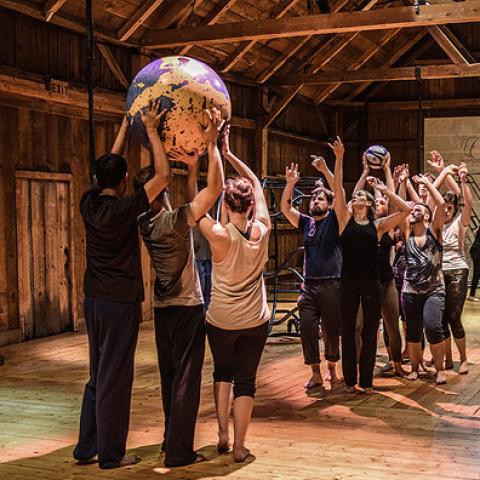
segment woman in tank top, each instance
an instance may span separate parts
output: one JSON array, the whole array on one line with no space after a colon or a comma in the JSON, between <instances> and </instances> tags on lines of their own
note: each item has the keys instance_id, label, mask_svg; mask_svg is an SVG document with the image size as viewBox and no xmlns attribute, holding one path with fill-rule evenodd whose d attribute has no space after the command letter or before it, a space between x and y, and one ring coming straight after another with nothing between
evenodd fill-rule
<instances>
[{"instance_id":1,"label":"woman in tank top","mask_svg":"<svg viewBox=\"0 0 480 480\"><path fill-rule=\"evenodd\" d=\"M228 222L221 224L205 216L199 223L201 232L209 242L212 254L212 284L211 301L207 313L207 334L214 363L214 392L217 414L219 439L217 445L219 453L225 453L230 449L229 434L230 398L233 383L233 408L234 430L233 455L236 462L243 462L251 454L245 446L245 439L253 407L256 384L256 374L268 333L269 311L262 272L268 259L268 241L271 226L268 209L260 182L251 169L235 156L229 149L229 131L227 127L223 139L222 154L241 177L228 179L225 186L224 203Z\"/></svg>"},{"instance_id":2,"label":"woman in tank top","mask_svg":"<svg viewBox=\"0 0 480 480\"><path fill-rule=\"evenodd\" d=\"M445 224L443 230L443 254L442 267L445 283L445 308L443 316L443 325L445 333L445 369L453 368L450 330L460 355L460 362L458 373L463 374L468 373L465 333L461 319L464 304L467 296L468 266L465 254L464 242L466 230L471 220L473 201L471 193L467 183L468 177L468 171L462 164L458 171L464 204L461 214L457 215L459 207L459 200L456 194L449 191L444 195L445 207Z\"/></svg>"},{"instance_id":3,"label":"woman in tank top","mask_svg":"<svg viewBox=\"0 0 480 480\"><path fill-rule=\"evenodd\" d=\"M391 230L409 215L410 209L406 203L391 190L386 187L377 177L367 177L368 183L385 195L398 211L381 219L375 220L374 199L370 193L363 190L356 190L349 205L347 204L343 187L343 145L339 138L332 146L336 154L335 175L336 191L341 192L334 200L339 203L338 217L343 259L341 286L342 309L341 316L342 348L342 366L347 392L354 393L357 382L357 370L355 336L356 315L361 302L364 320L361 335L362 342L359 360L359 384L365 393L373 393L372 383L377 343L377 333L381 312L381 304L379 275L377 267L377 245L383 234Z\"/></svg>"}]
</instances>

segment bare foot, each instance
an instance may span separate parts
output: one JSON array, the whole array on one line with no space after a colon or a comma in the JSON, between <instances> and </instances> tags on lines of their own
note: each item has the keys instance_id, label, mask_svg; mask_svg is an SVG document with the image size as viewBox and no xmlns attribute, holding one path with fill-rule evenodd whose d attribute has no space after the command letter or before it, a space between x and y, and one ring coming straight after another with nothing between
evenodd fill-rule
<instances>
[{"instance_id":1,"label":"bare foot","mask_svg":"<svg viewBox=\"0 0 480 480\"><path fill-rule=\"evenodd\" d=\"M367 387L362 389L362 393L363 393L367 395L371 395L375 393L374 389L372 388L374 387Z\"/></svg>"},{"instance_id":2,"label":"bare foot","mask_svg":"<svg viewBox=\"0 0 480 480\"><path fill-rule=\"evenodd\" d=\"M312 375L312 376L309 381L304 384L304 387L306 390L311 389L317 386L323 385L323 379L321 375Z\"/></svg>"},{"instance_id":3,"label":"bare foot","mask_svg":"<svg viewBox=\"0 0 480 480\"><path fill-rule=\"evenodd\" d=\"M219 439L217 445L217 449L219 454L223 454L226 453L230 450L230 446L229 439L227 435L223 436L219 436Z\"/></svg>"},{"instance_id":4,"label":"bare foot","mask_svg":"<svg viewBox=\"0 0 480 480\"><path fill-rule=\"evenodd\" d=\"M119 468L136 464L140 462L141 460L138 456L132 455L126 455L119 461L121 462L109 463L105 465L99 467L105 469L110 469Z\"/></svg>"},{"instance_id":5,"label":"bare foot","mask_svg":"<svg viewBox=\"0 0 480 480\"><path fill-rule=\"evenodd\" d=\"M401 363L402 362L395 362L394 367L396 377L397 376L402 377L406 377L408 374L408 372L402 368Z\"/></svg>"},{"instance_id":6,"label":"bare foot","mask_svg":"<svg viewBox=\"0 0 480 480\"><path fill-rule=\"evenodd\" d=\"M234 445L233 452L233 457L235 462L237 463L241 463L245 461L251 454L249 449L245 448L246 447L236 448Z\"/></svg>"},{"instance_id":7,"label":"bare foot","mask_svg":"<svg viewBox=\"0 0 480 480\"><path fill-rule=\"evenodd\" d=\"M446 361L445 364L445 370L453 370L454 367L453 362L454 361Z\"/></svg>"},{"instance_id":8,"label":"bare foot","mask_svg":"<svg viewBox=\"0 0 480 480\"><path fill-rule=\"evenodd\" d=\"M463 375L468 373L468 364L466 360L461 362L458 371L458 373Z\"/></svg>"},{"instance_id":9,"label":"bare foot","mask_svg":"<svg viewBox=\"0 0 480 480\"><path fill-rule=\"evenodd\" d=\"M412 371L406 376L407 380L414 381L418 379L418 372L414 371Z\"/></svg>"},{"instance_id":10,"label":"bare foot","mask_svg":"<svg viewBox=\"0 0 480 480\"><path fill-rule=\"evenodd\" d=\"M446 375L444 371L438 371L436 374L435 381L437 385L444 384L446 383L447 379Z\"/></svg>"},{"instance_id":11,"label":"bare foot","mask_svg":"<svg viewBox=\"0 0 480 480\"><path fill-rule=\"evenodd\" d=\"M345 386L344 391L346 393L352 394L357 392L356 391L356 390L354 386Z\"/></svg>"}]
</instances>

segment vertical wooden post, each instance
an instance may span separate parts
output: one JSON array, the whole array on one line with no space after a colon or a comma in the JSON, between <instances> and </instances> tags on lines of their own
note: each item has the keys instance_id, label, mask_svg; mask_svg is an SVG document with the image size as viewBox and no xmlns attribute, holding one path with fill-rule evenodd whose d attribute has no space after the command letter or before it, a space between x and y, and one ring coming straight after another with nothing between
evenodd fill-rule
<instances>
[{"instance_id":1,"label":"vertical wooden post","mask_svg":"<svg viewBox=\"0 0 480 480\"><path fill-rule=\"evenodd\" d=\"M268 174L268 126L265 125L263 118L268 109L268 90L264 87L259 89L259 106L260 114L257 121L256 138L256 145L258 164L260 168L260 180L269 175Z\"/></svg>"},{"instance_id":2,"label":"vertical wooden post","mask_svg":"<svg viewBox=\"0 0 480 480\"><path fill-rule=\"evenodd\" d=\"M155 277L149 254L143 242L141 242L141 256L143 280L144 285L145 299L142 305L142 317L144 321L149 321L153 320L153 284ZM140 53L132 57L132 78L146 65L150 62L151 58L142 51ZM149 152L145 148L139 147L139 167L142 168L149 165L151 161Z\"/></svg>"}]
</instances>

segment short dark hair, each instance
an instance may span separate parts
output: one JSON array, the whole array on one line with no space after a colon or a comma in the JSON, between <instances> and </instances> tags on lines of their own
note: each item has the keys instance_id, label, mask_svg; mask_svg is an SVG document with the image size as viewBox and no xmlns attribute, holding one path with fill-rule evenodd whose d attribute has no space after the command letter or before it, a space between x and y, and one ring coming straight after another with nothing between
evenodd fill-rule
<instances>
[{"instance_id":1,"label":"short dark hair","mask_svg":"<svg viewBox=\"0 0 480 480\"><path fill-rule=\"evenodd\" d=\"M96 160L95 167L95 174L98 185L102 188L114 188L118 186L125 176L127 172L127 164L125 158L119 155L111 153L107 153Z\"/></svg>"},{"instance_id":2,"label":"short dark hair","mask_svg":"<svg viewBox=\"0 0 480 480\"><path fill-rule=\"evenodd\" d=\"M235 212L242 213L246 212L250 206L254 203L254 195L252 183L248 179L241 177L236 177L234 178L227 178L225 183L224 200L231 210Z\"/></svg>"},{"instance_id":3,"label":"short dark hair","mask_svg":"<svg viewBox=\"0 0 480 480\"><path fill-rule=\"evenodd\" d=\"M311 193L311 199L313 199L313 197L317 196L323 193L324 194L326 199L330 206L333 202L334 198L334 193L330 190L323 186L314 189Z\"/></svg>"},{"instance_id":4,"label":"short dark hair","mask_svg":"<svg viewBox=\"0 0 480 480\"><path fill-rule=\"evenodd\" d=\"M454 211L455 215L458 211L459 207L459 200L458 195L451 191L447 191L443 196L444 202L453 204L454 208Z\"/></svg>"},{"instance_id":5,"label":"short dark hair","mask_svg":"<svg viewBox=\"0 0 480 480\"><path fill-rule=\"evenodd\" d=\"M136 190L143 187L150 179L152 179L155 173L154 167L152 165L148 165L148 166L142 168L136 175L133 181L135 191Z\"/></svg>"},{"instance_id":6,"label":"short dark hair","mask_svg":"<svg viewBox=\"0 0 480 480\"><path fill-rule=\"evenodd\" d=\"M432 220L432 211L430 207L425 203L421 202L419 202L415 204L426 208L429 214L429 219Z\"/></svg>"}]
</instances>

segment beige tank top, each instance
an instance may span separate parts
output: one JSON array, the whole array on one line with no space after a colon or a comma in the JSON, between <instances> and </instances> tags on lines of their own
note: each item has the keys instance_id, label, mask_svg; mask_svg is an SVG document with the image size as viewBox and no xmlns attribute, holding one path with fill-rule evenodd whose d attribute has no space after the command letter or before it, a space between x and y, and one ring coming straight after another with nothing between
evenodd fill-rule
<instances>
[{"instance_id":1,"label":"beige tank top","mask_svg":"<svg viewBox=\"0 0 480 480\"><path fill-rule=\"evenodd\" d=\"M261 222L256 220L255 224L261 233L259 240L253 241L247 240L237 229L233 224L229 223L225 226L230 237L230 248L225 258L220 262L212 262L212 283L211 300L206 317L208 322L216 327L228 330L238 330L256 327L266 322L269 318L269 310L262 272L268 259L268 251L269 233L267 227Z\"/></svg>"}]
</instances>

